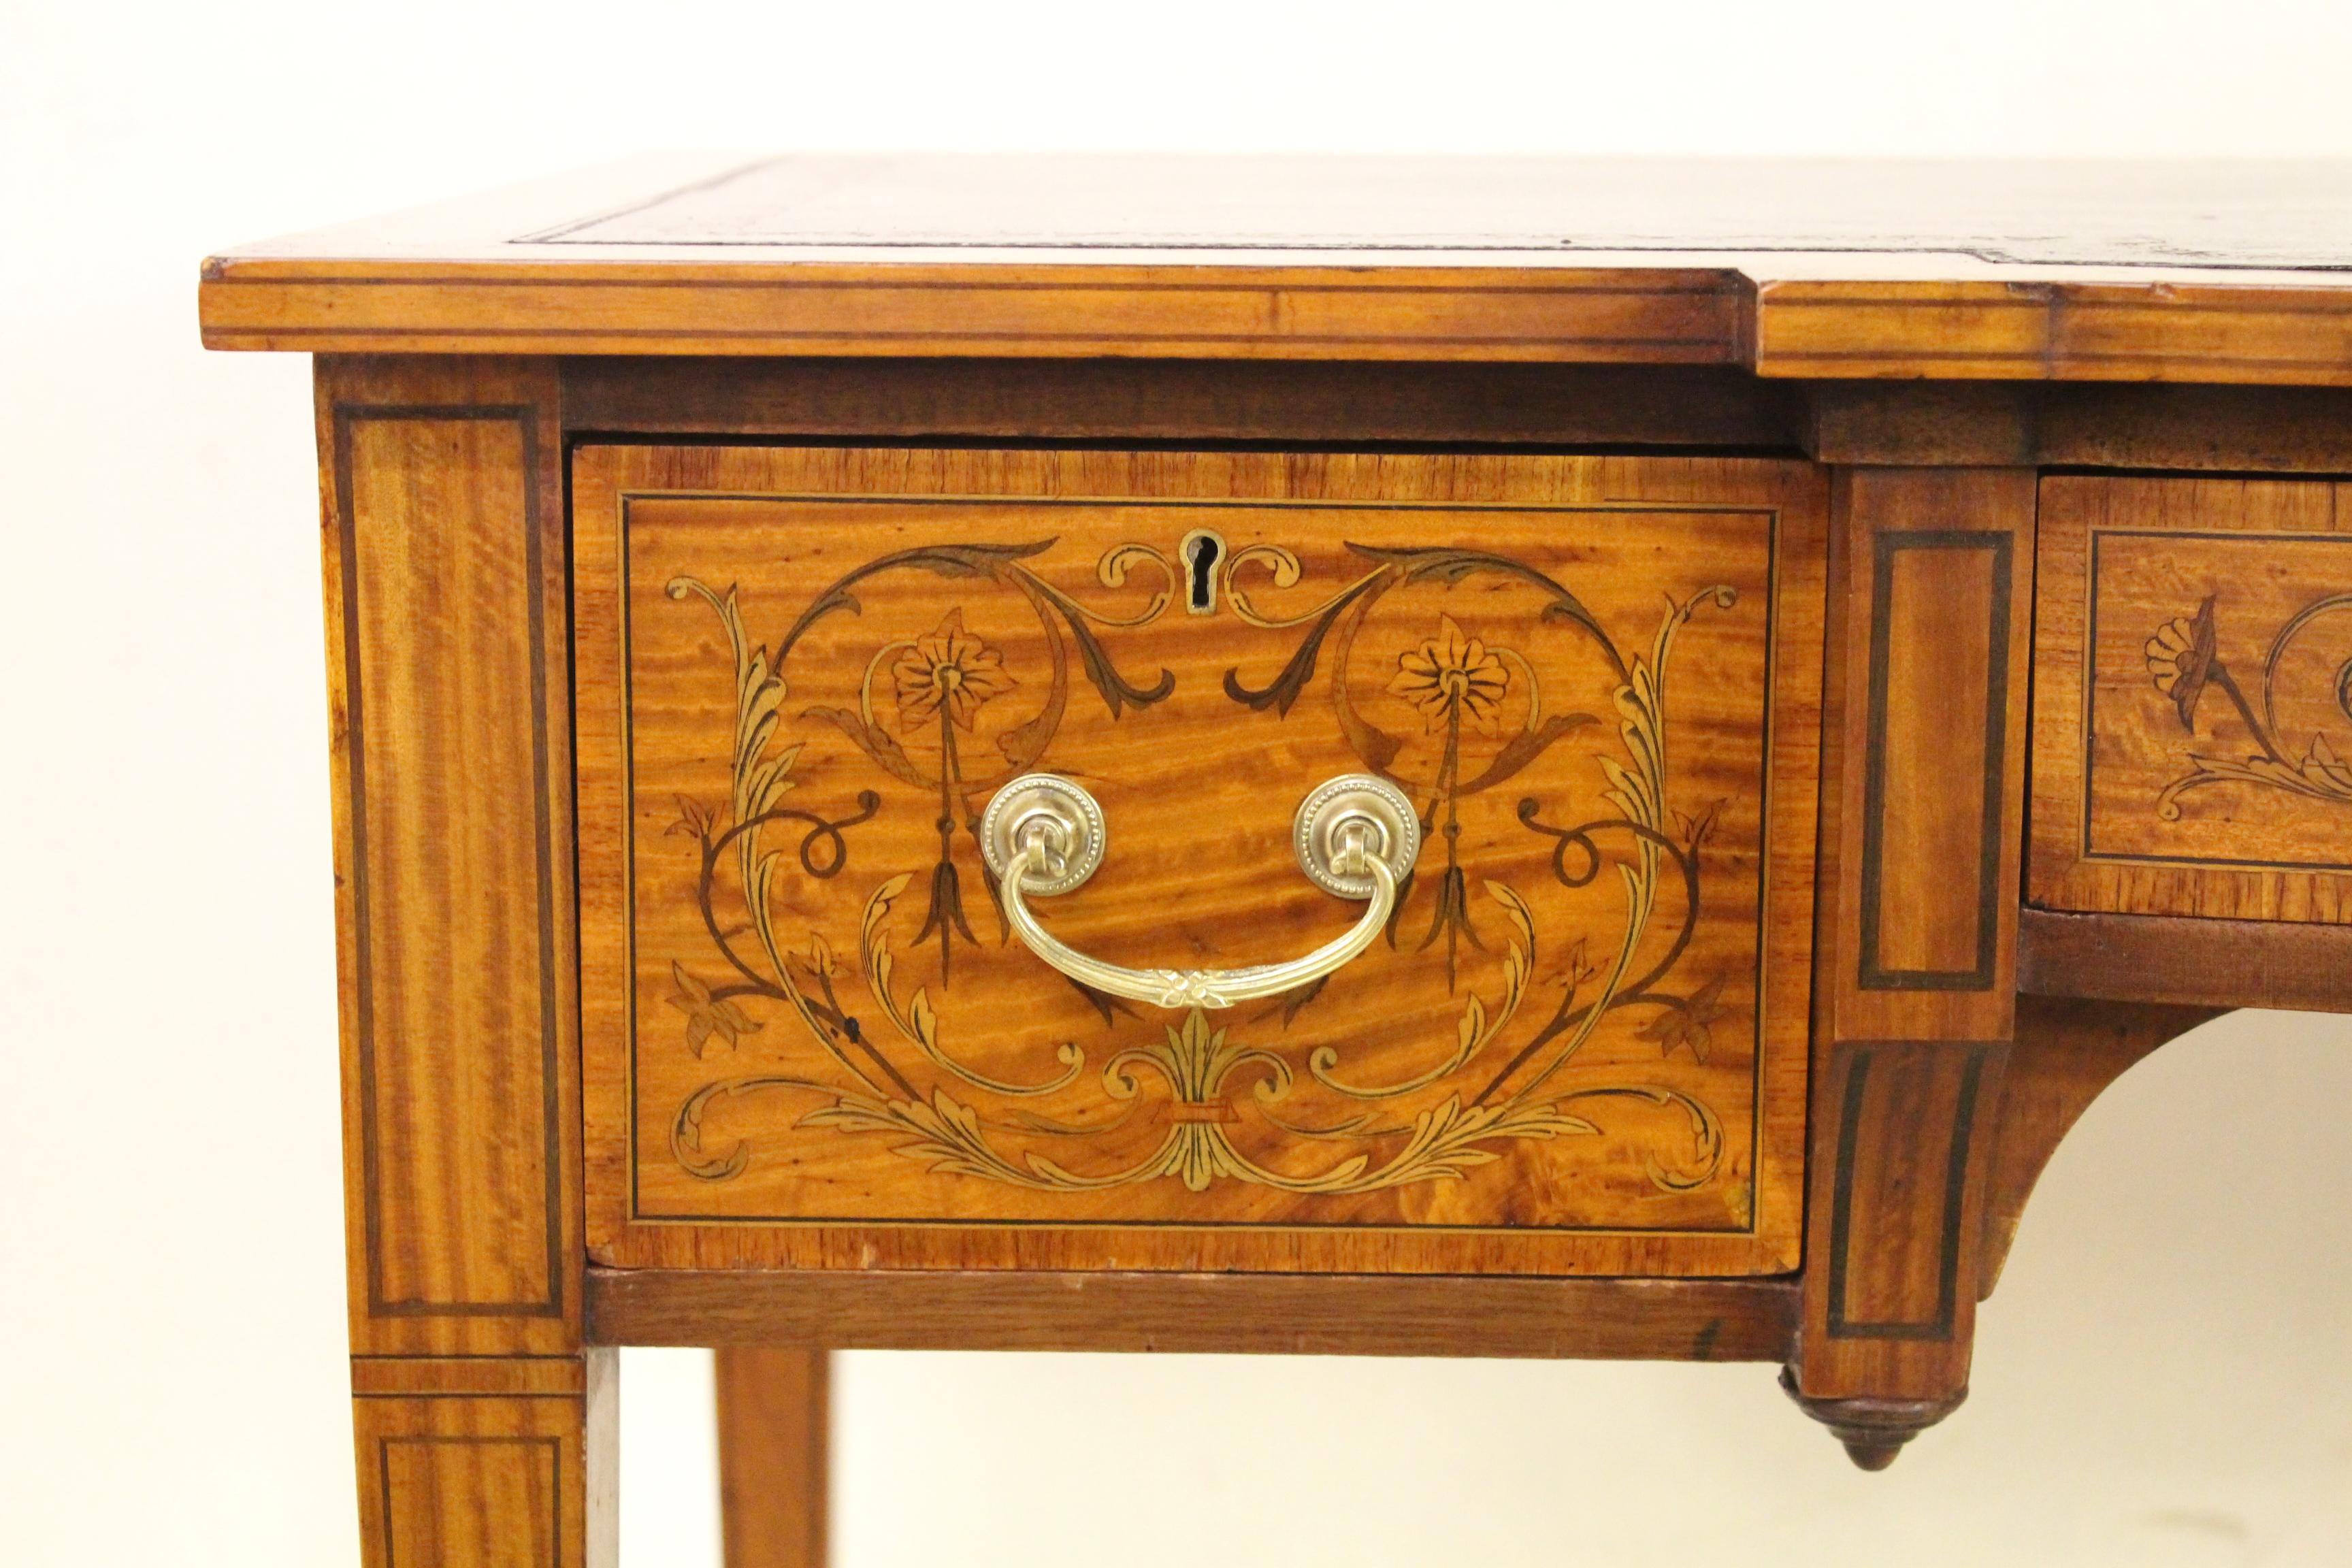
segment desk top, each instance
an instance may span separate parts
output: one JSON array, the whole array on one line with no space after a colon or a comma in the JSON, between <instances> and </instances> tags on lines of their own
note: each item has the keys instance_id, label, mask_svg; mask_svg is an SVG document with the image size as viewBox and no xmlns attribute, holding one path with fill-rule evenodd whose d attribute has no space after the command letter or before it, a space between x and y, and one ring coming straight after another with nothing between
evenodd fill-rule
<instances>
[{"instance_id":1,"label":"desk top","mask_svg":"<svg viewBox=\"0 0 2352 1568\"><path fill-rule=\"evenodd\" d=\"M664 155L231 252L205 264L205 340L215 347L365 352L1377 358L1744 364L1769 376L2118 379L2352 384L2352 163L1789 162L1174 156Z\"/></svg>"}]
</instances>

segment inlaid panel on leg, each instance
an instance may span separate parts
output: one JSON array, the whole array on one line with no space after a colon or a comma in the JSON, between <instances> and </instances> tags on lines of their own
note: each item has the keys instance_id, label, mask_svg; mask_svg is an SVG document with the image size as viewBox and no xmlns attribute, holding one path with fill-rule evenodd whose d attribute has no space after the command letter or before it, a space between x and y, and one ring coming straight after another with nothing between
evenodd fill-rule
<instances>
[{"instance_id":1,"label":"inlaid panel on leg","mask_svg":"<svg viewBox=\"0 0 2352 1568\"><path fill-rule=\"evenodd\" d=\"M555 1564L560 1560L561 1438L553 1436L379 1436L376 1448L386 1506L383 1552L387 1562Z\"/></svg>"},{"instance_id":2,"label":"inlaid panel on leg","mask_svg":"<svg viewBox=\"0 0 2352 1568\"><path fill-rule=\"evenodd\" d=\"M614 1437L611 1379L614 1352L600 1352L584 1358L417 1360L378 1358L354 1365L354 1419L363 1562L371 1568L610 1568L617 1562L612 1503Z\"/></svg>"},{"instance_id":3,"label":"inlaid panel on leg","mask_svg":"<svg viewBox=\"0 0 2352 1568\"><path fill-rule=\"evenodd\" d=\"M1859 1466L1882 1469L1915 1433L1948 1415L1965 1397L1972 1342L1990 1120L2009 1048L2004 1042L1872 1042L1843 1046L1835 1054L1823 1100L1837 1110L1827 1136L1816 1140L1812 1203L1822 1215L1804 1279L1799 1359L1788 1386L1801 1405L1832 1429Z\"/></svg>"},{"instance_id":4,"label":"inlaid panel on leg","mask_svg":"<svg viewBox=\"0 0 2352 1568\"><path fill-rule=\"evenodd\" d=\"M562 1352L577 1342L576 1098L571 975L568 727L563 718L563 536L553 369L520 362L323 361L318 380L334 752L353 1348L362 1352Z\"/></svg>"},{"instance_id":5,"label":"inlaid panel on leg","mask_svg":"<svg viewBox=\"0 0 2352 1568\"><path fill-rule=\"evenodd\" d=\"M352 1383L363 1542L371 1566L605 1568L612 1559L588 1501L613 1453L600 1357L579 1356L582 1309L569 735L564 700L564 543L555 374L550 363L424 359L320 361L317 380L331 700Z\"/></svg>"},{"instance_id":6,"label":"inlaid panel on leg","mask_svg":"<svg viewBox=\"0 0 2352 1568\"><path fill-rule=\"evenodd\" d=\"M2005 723L2009 623L2018 612L2011 598L2011 538L2000 530L1910 529L1878 531L1873 538L1874 592L1861 891L1859 984L1867 990L1978 989L1990 983L2001 889L1998 884L2000 773L2009 740Z\"/></svg>"},{"instance_id":7,"label":"inlaid panel on leg","mask_svg":"<svg viewBox=\"0 0 2352 1568\"><path fill-rule=\"evenodd\" d=\"M2017 889L2020 876L2034 491L2030 470L1874 468L1840 475L1832 544L1832 603L1843 605L1831 630L1806 1256L1798 1352L1785 1384L1866 1468L1884 1468L1913 1434L1948 1414L1965 1396L1977 1298L1990 1132L2014 1026Z\"/></svg>"},{"instance_id":8,"label":"inlaid panel on leg","mask_svg":"<svg viewBox=\"0 0 2352 1568\"><path fill-rule=\"evenodd\" d=\"M2032 593L2033 483L2032 470L1874 468L1842 471L1835 487L1831 602L1843 607L1832 619L1825 740L1819 963L1823 1021L1831 1039L2007 1038L2011 1025Z\"/></svg>"},{"instance_id":9,"label":"inlaid panel on leg","mask_svg":"<svg viewBox=\"0 0 2352 1568\"><path fill-rule=\"evenodd\" d=\"M1824 1323L1829 1340L1949 1340L1964 1310L1958 1289L1964 1245L1973 1232L1965 1225L1970 1162L1976 1155L1979 1109L1989 1068L1999 1068L1999 1047L1989 1044L1950 1047L1898 1043L1849 1046L1842 1054L1836 1163L1832 1178L1829 1253L1826 1258Z\"/></svg>"}]
</instances>

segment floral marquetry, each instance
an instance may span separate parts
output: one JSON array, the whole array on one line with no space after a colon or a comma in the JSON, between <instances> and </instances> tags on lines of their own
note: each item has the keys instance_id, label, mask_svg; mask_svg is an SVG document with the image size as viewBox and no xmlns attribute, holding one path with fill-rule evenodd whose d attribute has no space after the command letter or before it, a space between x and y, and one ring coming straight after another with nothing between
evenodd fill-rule
<instances>
[{"instance_id":1,"label":"floral marquetry","mask_svg":"<svg viewBox=\"0 0 2352 1568\"><path fill-rule=\"evenodd\" d=\"M2203 786L2234 784L2270 788L2336 804L2352 805L2352 774L2331 741L2329 729L2340 721L2352 723L2352 652L2339 647L2323 683L2336 711L2305 732L2299 759L2291 753L2279 720L2279 672L2294 645L2310 631L2315 642L2330 629L2322 623L2339 618L2352 627L2352 591L2326 595L2303 606L2280 628L2263 660L2259 711L2215 653L2215 595L2208 595L2194 617L2168 621L2146 645L2149 667L2158 689L2172 697L2185 732L2198 733L2198 704L2210 679L2225 694L2252 750L2240 758L2190 752L2191 770L2159 794L2157 811L2168 821L2180 817L2183 795Z\"/></svg>"},{"instance_id":2,"label":"floral marquetry","mask_svg":"<svg viewBox=\"0 0 2352 1568\"><path fill-rule=\"evenodd\" d=\"M583 913L597 1250L614 1262L729 1256L813 1262L873 1247L914 1261L1162 1267L1746 1272L1790 1267L1796 1237L1818 676L1780 623L1819 615L1819 492L1796 467L1545 458L1331 461L1310 473L1260 457L588 449L576 465L583 871L605 895ZM1002 784L1033 771L1076 779L1100 803L1107 852L1086 886L1032 905L1056 940L1130 969L1227 969L1277 961L1334 937L1361 910L1310 884L1289 852L1290 816L1324 779L1372 772L1403 790L1426 837L1381 939L1335 973L1261 1004L1151 1006L1066 980L1015 942L982 845L982 812ZM1208 567L1185 551L1208 528L1224 546Z\"/></svg>"},{"instance_id":3,"label":"floral marquetry","mask_svg":"<svg viewBox=\"0 0 2352 1568\"><path fill-rule=\"evenodd\" d=\"M1398 657L1399 672L1387 689L1409 700L1422 715L1428 730L1466 722L1484 734L1496 731L1501 702L1510 684L1503 655L1475 637L1465 637L1450 616L1440 616L1438 637Z\"/></svg>"},{"instance_id":4,"label":"floral marquetry","mask_svg":"<svg viewBox=\"0 0 2352 1568\"><path fill-rule=\"evenodd\" d=\"M2035 901L2057 910L2352 923L2352 519L2336 482L2068 478L2044 479L2037 618L2035 791L2031 889Z\"/></svg>"},{"instance_id":5,"label":"floral marquetry","mask_svg":"<svg viewBox=\"0 0 2352 1568\"><path fill-rule=\"evenodd\" d=\"M908 731L923 726L938 714L958 728L971 731L975 712L984 703L1018 684L1004 668L1001 653L964 633L961 608L950 609L936 629L900 652L892 668L900 727Z\"/></svg>"}]
</instances>

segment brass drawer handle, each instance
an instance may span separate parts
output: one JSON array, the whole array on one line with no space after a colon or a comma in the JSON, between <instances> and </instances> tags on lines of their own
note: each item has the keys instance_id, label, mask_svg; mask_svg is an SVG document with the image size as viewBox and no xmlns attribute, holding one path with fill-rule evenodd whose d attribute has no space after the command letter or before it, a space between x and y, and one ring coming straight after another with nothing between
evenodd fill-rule
<instances>
[{"instance_id":1,"label":"brass drawer handle","mask_svg":"<svg viewBox=\"0 0 2352 1568\"><path fill-rule=\"evenodd\" d=\"M1411 802L1394 784L1370 774L1343 774L1320 785L1304 799L1294 820L1294 846L1303 871L1328 892L1370 901L1363 914L1346 933L1311 952L1288 962L1226 970L1135 970L1078 953L1046 931L1028 908L1027 899L1066 892L1086 881L1101 862L1107 834L1101 809L1084 788L1058 775L1032 773L1007 783L990 802L982 816L981 837L984 856L999 879L1006 922L1034 953L1061 973L1095 991L1165 1007L1222 1008L1288 992L1332 973L1362 952L1377 939L1393 911L1401 877L1411 869L1420 846L1420 824Z\"/></svg>"}]
</instances>

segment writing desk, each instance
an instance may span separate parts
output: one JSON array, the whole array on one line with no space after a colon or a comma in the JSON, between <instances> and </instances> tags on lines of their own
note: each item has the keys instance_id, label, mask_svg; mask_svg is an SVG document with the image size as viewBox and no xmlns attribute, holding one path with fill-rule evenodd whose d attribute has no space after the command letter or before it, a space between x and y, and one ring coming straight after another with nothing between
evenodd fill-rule
<instances>
[{"instance_id":1,"label":"writing desk","mask_svg":"<svg viewBox=\"0 0 2352 1568\"><path fill-rule=\"evenodd\" d=\"M1793 1397L1874 1469L1964 1397L1973 1328L2039 1172L2080 1111L2138 1058L2225 1007L2352 1007L2352 169L2328 167L797 157L654 160L215 258L200 288L208 345L315 354L333 758L354 1407L367 1561L610 1563L614 1345L719 1346L730 1553L740 1568L823 1556L824 1351L864 1347L1642 1357L1776 1363Z\"/></svg>"}]
</instances>

